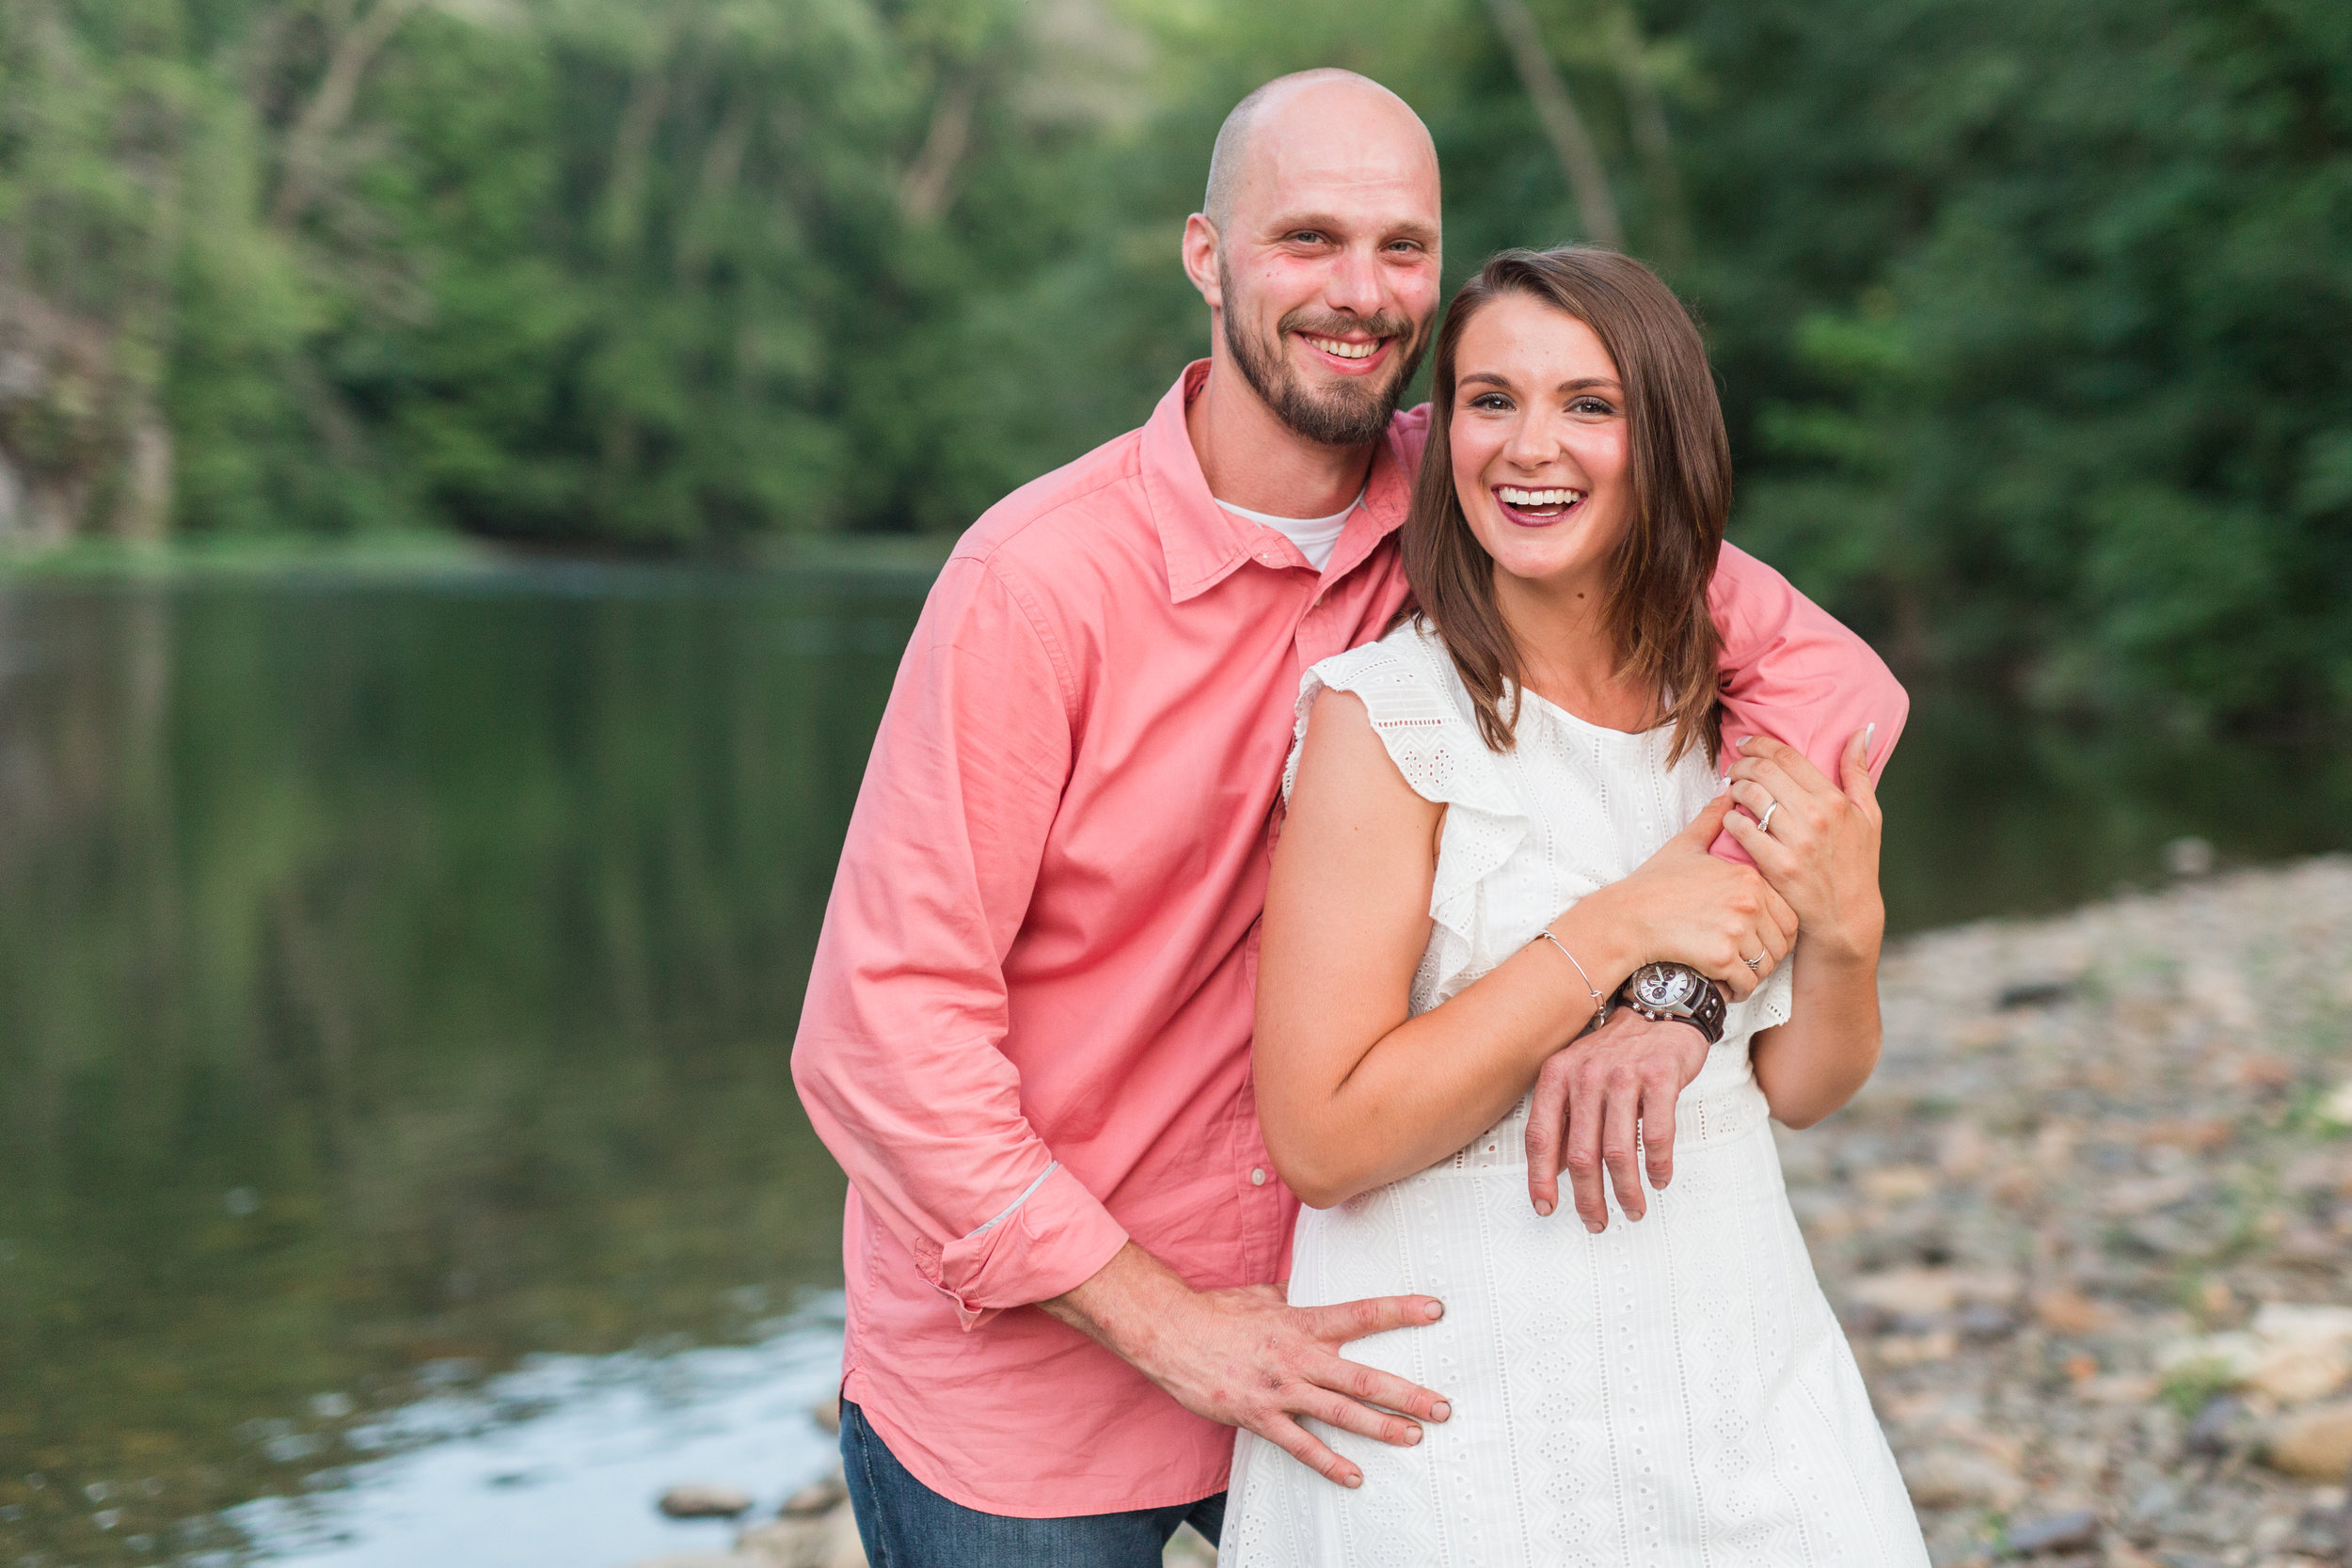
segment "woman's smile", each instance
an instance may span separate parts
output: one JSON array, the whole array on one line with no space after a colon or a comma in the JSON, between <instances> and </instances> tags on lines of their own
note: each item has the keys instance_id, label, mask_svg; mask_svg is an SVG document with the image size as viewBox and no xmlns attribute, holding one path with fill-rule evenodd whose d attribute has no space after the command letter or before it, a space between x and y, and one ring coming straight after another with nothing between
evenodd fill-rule
<instances>
[{"instance_id":1,"label":"woman's smile","mask_svg":"<svg viewBox=\"0 0 2352 1568\"><path fill-rule=\"evenodd\" d=\"M1489 487L1499 508L1506 519L1517 525L1531 528L1548 526L1577 511L1587 498L1585 490L1565 486L1535 487L1497 484Z\"/></svg>"}]
</instances>

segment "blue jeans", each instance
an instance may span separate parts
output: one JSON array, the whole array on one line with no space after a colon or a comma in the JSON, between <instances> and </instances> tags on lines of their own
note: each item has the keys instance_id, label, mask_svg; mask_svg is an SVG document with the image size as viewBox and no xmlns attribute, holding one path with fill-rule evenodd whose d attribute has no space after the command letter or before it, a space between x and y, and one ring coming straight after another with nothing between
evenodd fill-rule
<instances>
[{"instance_id":1,"label":"blue jeans","mask_svg":"<svg viewBox=\"0 0 2352 1568\"><path fill-rule=\"evenodd\" d=\"M995 1515L961 1506L927 1487L896 1459L852 1402L841 1402L840 1442L846 1479L862 1540L872 1568L1158 1568L1167 1541L1187 1521L1212 1543L1219 1538L1226 1499L1222 1492L1192 1503L1120 1513L1037 1519Z\"/></svg>"}]
</instances>

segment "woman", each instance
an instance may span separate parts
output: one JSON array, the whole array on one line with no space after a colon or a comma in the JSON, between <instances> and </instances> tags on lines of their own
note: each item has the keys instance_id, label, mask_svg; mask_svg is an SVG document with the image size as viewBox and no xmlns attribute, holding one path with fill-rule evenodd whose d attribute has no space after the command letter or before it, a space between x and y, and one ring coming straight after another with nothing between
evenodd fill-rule
<instances>
[{"instance_id":1,"label":"woman","mask_svg":"<svg viewBox=\"0 0 2352 1568\"><path fill-rule=\"evenodd\" d=\"M1405 1449L1316 1427L1362 1476L1359 1488L1333 1487L1263 1440L1240 1437L1221 1562L1253 1568L1311 1564L1925 1564L1919 1532L1848 1348L1818 1287L1784 1193L1768 1116L1802 1128L1850 1099L1877 1059L1878 816L1858 734L1834 784L1790 749L1761 741L1722 750L1731 785L1719 796L1714 628L1705 603L1729 498L1728 449L1700 338L1669 290L1626 257L1582 247L1499 255L1455 297L1435 351L1432 431L1404 547L1419 611L1380 641L1318 664L1308 677L1263 937L1255 1086L1269 1150L1302 1198L1289 1295L1298 1305L1420 1291L1447 1303L1438 1326L1359 1341L1357 1357L1447 1393L1454 1414ZM1731 1003L1711 1050L1697 1024L1655 1025L1575 1092L1568 1134L1581 1224L1530 1208L1527 1092L1549 1055L1594 1023L1622 980L1653 960L1683 963L1724 984ZM1634 1173L1637 1123L1672 1148L1648 1149L1656 1193ZM1726 825L1755 869L1705 852Z\"/></svg>"}]
</instances>

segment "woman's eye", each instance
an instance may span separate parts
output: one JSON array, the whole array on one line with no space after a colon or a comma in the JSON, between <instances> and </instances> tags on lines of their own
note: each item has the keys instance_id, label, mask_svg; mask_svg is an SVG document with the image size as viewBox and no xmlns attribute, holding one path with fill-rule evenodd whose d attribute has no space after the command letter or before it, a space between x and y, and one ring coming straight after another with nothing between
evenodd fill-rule
<instances>
[{"instance_id":1,"label":"woman's eye","mask_svg":"<svg viewBox=\"0 0 2352 1568\"><path fill-rule=\"evenodd\" d=\"M1492 411L1506 411L1509 406L1508 400L1498 393L1489 392L1473 397L1468 404L1470 408Z\"/></svg>"},{"instance_id":2,"label":"woman's eye","mask_svg":"<svg viewBox=\"0 0 2352 1568\"><path fill-rule=\"evenodd\" d=\"M1616 413L1614 407L1604 400L1594 397L1583 397L1576 400L1569 405L1570 411L1581 414L1606 417Z\"/></svg>"}]
</instances>

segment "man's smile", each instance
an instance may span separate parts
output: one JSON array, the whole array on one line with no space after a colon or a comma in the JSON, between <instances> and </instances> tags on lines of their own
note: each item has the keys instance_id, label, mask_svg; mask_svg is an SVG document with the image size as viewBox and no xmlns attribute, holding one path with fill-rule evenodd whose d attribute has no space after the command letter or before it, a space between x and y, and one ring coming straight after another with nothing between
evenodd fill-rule
<instances>
[{"instance_id":1,"label":"man's smile","mask_svg":"<svg viewBox=\"0 0 2352 1568\"><path fill-rule=\"evenodd\" d=\"M1295 336L1319 356L1328 369L1342 374L1361 374L1386 362L1388 349L1395 340L1384 337L1336 337L1295 331Z\"/></svg>"}]
</instances>

